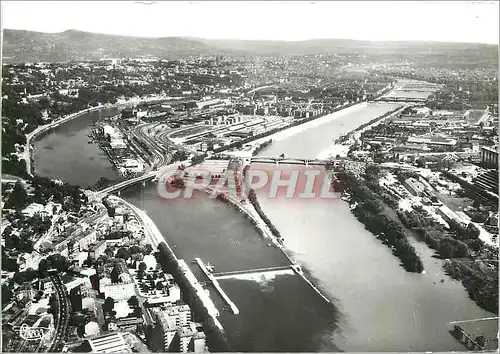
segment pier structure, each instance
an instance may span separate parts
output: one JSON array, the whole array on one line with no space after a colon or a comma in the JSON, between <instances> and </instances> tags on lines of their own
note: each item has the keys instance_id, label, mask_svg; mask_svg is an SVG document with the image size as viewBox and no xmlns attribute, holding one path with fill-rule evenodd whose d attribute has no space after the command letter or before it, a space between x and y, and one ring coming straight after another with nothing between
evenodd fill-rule
<instances>
[{"instance_id":1,"label":"pier structure","mask_svg":"<svg viewBox=\"0 0 500 354\"><path fill-rule=\"evenodd\" d=\"M209 279L223 299L227 304L235 315L239 314L239 310L222 288L217 280L208 270L200 258L195 258L195 260L198 264L201 269L204 273Z\"/></svg>"},{"instance_id":2,"label":"pier structure","mask_svg":"<svg viewBox=\"0 0 500 354\"><path fill-rule=\"evenodd\" d=\"M178 260L179 266L187 278L189 282L193 285L197 293L200 297L203 303L209 314L213 319L217 326L222 330L224 329L217 318L219 316L219 312L213 302L210 298L208 294L203 287L202 284L197 281L196 276L192 272L187 264L184 260Z\"/></svg>"}]
</instances>

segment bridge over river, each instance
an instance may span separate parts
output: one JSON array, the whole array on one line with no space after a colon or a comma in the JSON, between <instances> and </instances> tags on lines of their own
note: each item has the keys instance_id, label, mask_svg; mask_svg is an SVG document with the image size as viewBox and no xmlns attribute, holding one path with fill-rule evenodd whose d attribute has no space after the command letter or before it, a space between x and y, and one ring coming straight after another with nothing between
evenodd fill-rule
<instances>
[{"instance_id":1,"label":"bridge over river","mask_svg":"<svg viewBox=\"0 0 500 354\"><path fill-rule=\"evenodd\" d=\"M258 156L256 157L252 157L250 160L251 163L262 163L285 164L299 164L308 166L309 165L324 165L322 166L328 165L337 166L341 162L333 159L315 159L307 158L285 157L268 157Z\"/></svg>"},{"instance_id":2,"label":"bridge over river","mask_svg":"<svg viewBox=\"0 0 500 354\"><path fill-rule=\"evenodd\" d=\"M375 102L397 102L412 103L419 104L427 102L427 98L406 97L397 96L385 96L375 99Z\"/></svg>"},{"instance_id":3,"label":"bridge over river","mask_svg":"<svg viewBox=\"0 0 500 354\"><path fill-rule=\"evenodd\" d=\"M155 170L147 172L143 175L126 180L106 188L96 193L98 197L102 198L109 194L113 193L137 183L142 183L154 179L158 179L164 170L169 168L173 169L177 169L180 164L183 164L186 168L191 165L191 161L185 161L173 164L166 166L162 166L159 170ZM333 166L337 166L343 162L339 160L327 159L295 158L294 157L253 157L249 160L252 163L287 164L312 165L320 165L325 166L329 165Z\"/></svg>"}]
</instances>

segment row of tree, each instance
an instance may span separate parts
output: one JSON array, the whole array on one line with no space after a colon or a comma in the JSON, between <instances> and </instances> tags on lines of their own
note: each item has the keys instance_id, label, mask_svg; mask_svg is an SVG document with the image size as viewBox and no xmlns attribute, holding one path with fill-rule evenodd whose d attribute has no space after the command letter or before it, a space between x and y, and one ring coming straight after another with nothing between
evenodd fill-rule
<instances>
[{"instance_id":1,"label":"row of tree","mask_svg":"<svg viewBox=\"0 0 500 354\"><path fill-rule=\"evenodd\" d=\"M386 214L385 208L381 194L376 192L380 189L377 182L379 177L380 169L377 165L370 165L366 167L365 176L365 181L359 178L350 173L339 173L337 176L351 196L351 203L356 203L357 205L353 212L357 219L362 222L369 231L378 236L384 244L391 246L393 254L400 259L403 266L407 271L421 273L423 270L423 263L413 247L406 238L405 229L399 220L395 220Z\"/></svg>"},{"instance_id":2,"label":"row of tree","mask_svg":"<svg viewBox=\"0 0 500 354\"><path fill-rule=\"evenodd\" d=\"M453 278L462 282L472 300L476 302L480 307L488 311L498 314L498 298L499 294L498 269L488 269L484 267L472 260L464 262L462 261L452 260L443 265L447 273Z\"/></svg>"},{"instance_id":3,"label":"row of tree","mask_svg":"<svg viewBox=\"0 0 500 354\"><path fill-rule=\"evenodd\" d=\"M272 140L271 139L264 142L257 147L255 149L252 153L252 156L256 156L257 155L263 150L267 147L272 144Z\"/></svg>"},{"instance_id":4,"label":"row of tree","mask_svg":"<svg viewBox=\"0 0 500 354\"><path fill-rule=\"evenodd\" d=\"M465 226L452 219L448 223L450 227L449 232L445 230L443 226L435 221L422 209L418 208L410 212L399 210L397 214L402 223L407 227L416 231L417 234L426 242L428 246L436 250L442 258L458 258L467 257L470 253L469 249L478 252L484 247L484 243L479 238L479 231L475 225L471 223L467 226Z\"/></svg>"},{"instance_id":5,"label":"row of tree","mask_svg":"<svg viewBox=\"0 0 500 354\"><path fill-rule=\"evenodd\" d=\"M274 225L264 212L261 207L256 194L254 190L250 189L248 194L248 198L259 215L269 228L272 233L278 240L279 240L283 239L279 231Z\"/></svg>"}]
</instances>

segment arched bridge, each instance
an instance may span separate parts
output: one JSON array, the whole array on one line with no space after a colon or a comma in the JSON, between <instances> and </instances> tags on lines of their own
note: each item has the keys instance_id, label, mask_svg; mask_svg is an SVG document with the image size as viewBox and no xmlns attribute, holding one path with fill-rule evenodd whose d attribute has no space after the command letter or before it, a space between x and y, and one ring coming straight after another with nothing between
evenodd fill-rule
<instances>
[{"instance_id":1,"label":"arched bridge","mask_svg":"<svg viewBox=\"0 0 500 354\"><path fill-rule=\"evenodd\" d=\"M188 168L191 164L191 161L185 161L181 162L178 162L168 165L161 166L159 169L147 172L140 176L126 180L116 184L97 192L97 196L102 198L111 193L118 191L134 184L160 178L165 170L176 170L181 164Z\"/></svg>"},{"instance_id":2,"label":"arched bridge","mask_svg":"<svg viewBox=\"0 0 500 354\"><path fill-rule=\"evenodd\" d=\"M283 157L265 157L258 156L250 158L251 163L262 163L285 164L289 164L312 165L332 165L336 166L339 162L332 159L317 159L305 158Z\"/></svg>"},{"instance_id":3,"label":"arched bridge","mask_svg":"<svg viewBox=\"0 0 500 354\"><path fill-rule=\"evenodd\" d=\"M118 191L134 184L141 182L143 182L154 179L157 175L158 171L151 171L141 176L137 177L121 182L110 187L104 189L96 193L99 197L103 197L107 195L108 194Z\"/></svg>"}]
</instances>

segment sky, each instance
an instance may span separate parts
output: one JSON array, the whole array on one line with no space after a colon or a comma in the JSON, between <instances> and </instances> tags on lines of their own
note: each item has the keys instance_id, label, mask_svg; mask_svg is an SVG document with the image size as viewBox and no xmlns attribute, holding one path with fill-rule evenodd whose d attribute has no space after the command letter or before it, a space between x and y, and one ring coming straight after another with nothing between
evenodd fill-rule
<instances>
[{"instance_id":1,"label":"sky","mask_svg":"<svg viewBox=\"0 0 500 354\"><path fill-rule=\"evenodd\" d=\"M299 40L329 38L338 38L379 41L390 40L411 40L488 43L499 44L499 2L472 2L460 1L427 2L359 1L316 1L268 1L264 2L246 1L223 2L201 1L197 2L145 1L109 2L61 1L54 2L34 1L2 1L2 28L29 30L54 33L72 29L100 33L148 37L167 37L172 36L237 39Z\"/></svg>"}]
</instances>

